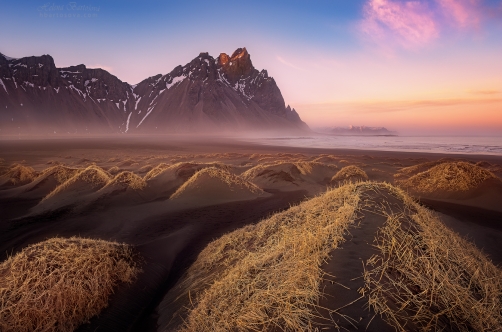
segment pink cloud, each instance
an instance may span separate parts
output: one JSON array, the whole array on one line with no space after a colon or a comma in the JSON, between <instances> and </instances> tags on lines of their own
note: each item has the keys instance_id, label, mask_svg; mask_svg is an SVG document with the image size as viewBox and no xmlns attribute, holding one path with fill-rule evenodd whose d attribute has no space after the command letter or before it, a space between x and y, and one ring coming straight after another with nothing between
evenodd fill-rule
<instances>
[{"instance_id":1,"label":"pink cloud","mask_svg":"<svg viewBox=\"0 0 502 332\"><path fill-rule=\"evenodd\" d=\"M480 24L481 16L480 8L481 2L478 0L437 0L445 16L450 17L452 20L454 25L456 25L461 28L472 27L476 27Z\"/></svg>"},{"instance_id":2,"label":"pink cloud","mask_svg":"<svg viewBox=\"0 0 502 332\"><path fill-rule=\"evenodd\" d=\"M486 11L482 0L433 0L429 1L419 0L368 0L364 6L363 13L363 18L360 24L360 28L364 35L373 41L388 46L397 45L409 49L416 49L427 45L439 37L448 28L460 29L473 28L478 28L483 21Z\"/></svg>"},{"instance_id":3,"label":"pink cloud","mask_svg":"<svg viewBox=\"0 0 502 332\"><path fill-rule=\"evenodd\" d=\"M415 48L426 44L438 37L439 31L432 12L426 3L419 1L369 0L364 8L364 19L361 25L362 31L369 37L374 40L382 40L393 43L397 43L406 48Z\"/></svg>"}]
</instances>

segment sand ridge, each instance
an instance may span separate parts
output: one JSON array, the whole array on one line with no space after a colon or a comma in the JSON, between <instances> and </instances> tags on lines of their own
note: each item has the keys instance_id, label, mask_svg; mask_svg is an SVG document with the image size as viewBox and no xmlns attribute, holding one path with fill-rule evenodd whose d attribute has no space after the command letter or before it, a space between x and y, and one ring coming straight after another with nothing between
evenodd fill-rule
<instances>
[{"instance_id":1,"label":"sand ridge","mask_svg":"<svg viewBox=\"0 0 502 332\"><path fill-rule=\"evenodd\" d=\"M59 164L43 170L38 176L33 179L33 181L5 191L5 194L14 196L27 197L42 198L47 195L59 185L63 183L80 171L81 169L69 167Z\"/></svg>"},{"instance_id":2,"label":"sand ridge","mask_svg":"<svg viewBox=\"0 0 502 332\"><path fill-rule=\"evenodd\" d=\"M32 167L26 166L19 164L15 164L10 167L6 169L4 173L0 175L0 187L5 186L9 186L20 185L28 183L32 181L36 178L38 174Z\"/></svg>"},{"instance_id":3,"label":"sand ridge","mask_svg":"<svg viewBox=\"0 0 502 332\"><path fill-rule=\"evenodd\" d=\"M0 197L15 196L34 199L38 197L43 197L38 206L31 212L40 213L73 205L88 205L89 201L96 201L100 196L116 196L125 191L136 190L139 194L130 195L125 200L135 204L157 200L167 200L195 174L202 169L213 167L238 175L262 189L286 191L305 190L311 195L318 194L331 185L337 186L346 181L363 180L373 179L378 180L391 181L420 197L456 199L470 197L476 192L482 192L488 187L496 186L500 179L485 169L497 165L486 162L478 162L485 168L449 158L423 162L424 158L403 160L395 158L375 158L365 155L359 158L353 155L339 156L328 154L309 156L297 153L256 154L228 153L209 153L204 154L169 155L136 157L127 156L119 157L106 158L91 155L87 158L80 158L75 164L92 163L84 168L63 164L66 159L49 161L53 166L39 170L18 164L11 165L11 177L20 177L23 173L23 184L17 180L9 185L7 190L0 191ZM444 186L464 182L469 189L454 190ZM57 204L50 203L52 196L65 197L62 199L56 198ZM167 162L151 163L156 159L171 161ZM399 167L409 162L416 163L406 167ZM122 165L132 170L125 170L115 165ZM458 181L451 181L445 178L463 179ZM337 165L348 165L339 169ZM426 181L429 189L424 190ZM148 159L149 164L141 164ZM124 188L122 183L130 183ZM361 161L373 163L367 165ZM433 177L437 182L430 182ZM100 161L101 165L93 164ZM109 166L111 162L116 166ZM477 190L478 185L482 188Z\"/></svg>"},{"instance_id":4,"label":"sand ridge","mask_svg":"<svg viewBox=\"0 0 502 332\"><path fill-rule=\"evenodd\" d=\"M409 171L409 168L401 171L396 175L396 183L400 186L409 190L418 195L425 195L431 197L446 198L464 196L464 197L472 195L476 190L483 186L489 185L502 187L502 180L489 171L485 169L467 162L448 162L444 161L435 165L431 166L431 164L423 165L418 165L417 170ZM406 175L413 175L407 178L402 178ZM427 170L420 171L425 168Z\"/></svg>"},{"instance_id":5,"label":"sand ridge","mask_svg":"<svg viewBox=\"0 0 502 332\"><path fill-rule=\"evenodd\" d=\"M67 180L58 186L41 200L39 204L32 209L32 213L38 213L46 211L55 210L66 206L70 206L78 203L87 195L91 194L104 187L111 180L112 176L107 172L98 166L91 165L75 174Z\"/></svg>"},{"instance_id":6,"label":"sand ridge","mask_svg":"<svg viewBox=\"0 0 502 332\"><path fill-rule=\"evenodd\" d=\"M180 203L199 206L209 204L214 204L239 200L248 200L269 195L262 190L262 189L238 176L235 175L223 169L214 167L208 167L200 170L196 173L171 195L170 200Z\"/></svg>"},{"instance_id":7,"label":"sand ridge","mask_svg":"<svg viewBox=\"0 0 502 332\"><path fill-rule=\"evenodd\" d=\"M338 184L339 182L350 181L364 181L369 179L368 176L365 171L358 167L353 165L349 165L351 166L346 166L341 169L331 178L331 183L334 184Z\"/></svg>"},{"instance_id":8,"label":"sand ridge","mask_svg":"<svg viewBox=\"0 0 502 332\"><path fill-rule=\"evenodd\" d=\"M180 331L197 331L231 330L239 326L247 326L262 330L267 330L275 326L285 330L312 330L309 321L314 313L303 309L309 304L314 304L318 298L319 281L322 273L318 265L342 239L344 231L352 221L359 197L354 187L346 187L315 198L261 222L230 233L208 245L200 255L179 286L182 296L190 296L193 305ZM170 317L160 317L161 331L168 329ZM161 307L170 305L168 297Z\"/></svg>"},{"instance_id":9,"label":"sand ridge","mask_svg":"<svg viewBox=\"0 0 502 332\"><path fill-rule=\"evenodd\" d=\"M310 161L300 161L294 162L282 161L278 161L273 163L260 164L242 173L242 177L247 180L254 183L260 187L266 189L274 189L286 191L291 190L305 189L313 194L320 192L329 184L329 180L337 170L337 166L333 165Z\"/></svg>"}]
</instances>

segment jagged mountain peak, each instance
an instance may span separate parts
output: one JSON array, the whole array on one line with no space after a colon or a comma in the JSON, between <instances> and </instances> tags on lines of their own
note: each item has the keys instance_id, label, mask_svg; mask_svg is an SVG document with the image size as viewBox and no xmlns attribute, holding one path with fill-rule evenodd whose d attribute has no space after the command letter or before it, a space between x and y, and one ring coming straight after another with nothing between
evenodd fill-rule
<instances>
[{"instance_id":1,"label":"jagged mountain peak","mask_svg":"<svg viewBox=\"0 0 502 332\"><path fill-rule=\"evenodd\" d=\"M29 57L7 61L5 57L0 57L0 109L0 134L27 132L42 128L47 132L82 133L134 132L149 133L195 132L213 133L263 130L273 131L308 130L307 126L290 106L286 107L282 95L273 78L264 70L259 71L254 68L246 48L239 48L229 56L223 52L216 59L204 51L183 66L179 65L166 75L159 74L150 77L133 86L119 79L105 70L97 68L88 68L83 64L57 69L51 56Z\"/></svg>"},{"instance_id":2,"label":"jagged mountain peak","mask_svg":"<svg viewBox=\"0 0 502 332\"><path fill-rule=\"evenodd\" d=\"M246 47L242 47L244 48L239 48L234 51L231 57L232 60L236 60L234 59L245 57L250 55L248 53Z\"/></svg>"},{"instance_id":3,"label":"jagged mountain peak","mask_svg":"<svg viewBox=\"0 0 502 332\"><path fill-rule=\"evenodd\" d=\"M230 57L225 53L221 53L218 59L218 65L233 83L242 76L250 74L255 69L252 64L251 60L250 55L245 47L243 48L238 48Z\"/></svg>"}]
</instances>

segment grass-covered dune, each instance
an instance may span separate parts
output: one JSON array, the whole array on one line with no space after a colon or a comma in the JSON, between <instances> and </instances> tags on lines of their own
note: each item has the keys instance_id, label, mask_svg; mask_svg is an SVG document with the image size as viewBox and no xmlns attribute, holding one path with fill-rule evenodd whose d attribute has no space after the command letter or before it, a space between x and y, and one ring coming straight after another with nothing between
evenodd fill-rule
<instances>
[{"instance_id":1,"label":"grass-covered dune","mask_svg":"<svg viewBox=\"0 0 502 332\"><path fill-rule=\"evenodd\" d=\"M452 198L456 197L461 198L482 194L489 187L495 187L502 188L502 181L495 175L491 172L479 166L466 162L445 162L427 163L405 168L399 171L395 176L396 182L400 187L404 188L417 195L421 195L440 198Z\"/></svg>"},{"instance_id":2,"label":"grass-covered dune","mask_svg":"<svg viewBox=\"0 0 502 332\"><path fill-rule=\"evenodd\" d=\"M112 242L74 237L70 238L53 238L27 247L0 264L0 332L59 331L73 331L107 306L109 298L118 284L124 282L131 282L139 271L131 249L128 245Z\"/></svg>"},{"instance_id":3,"label":"grass-covered dune","mask_svg":"<svg viewBox=\"0 0 502 332\"><path fill-rule=\"evenodd\" d=\"M336 188L253 225L247 226L227 234L209 244L199 255L195 262L159 306L159 331L314 331L323 328L318 323L320 319L329 320L330 316L320 318L318 305L321 298L334 298L338 294L325 294L321 285L326 278L338 277L326 275L324 269L334 250L343 250L343 244L362 216L369 213L385 216L383 225L367 239L360 239L376 246L373 256L361 266L360 276L363 287L355 289L373 312L398 331L497 331L502 329L502 272L474 246L443 225L436 215L418 204L402 190L386 183L358 182ZM389 205L383 198L390 195L397 204ZM172 306L182 308L172 315ZM323 308L334 313L336 308ZM333 320L331 326L338 328Z\"/></svg>"},{"instance_id":4,"label":"grass-covered dune","mask_svg":"<svg viewBox=\"0 0 502 332\"><path fill-rule=\"evenodd\" d=\"M201 205L208 205L233 201L254 199L258 197L269 195L255 185L243 179L239 176L230 173L226 170L214 167L204 168L197 172L180 187L170 198L170 200L179 204L183 202L184 204Z\"/></svg>"}]
</instances>

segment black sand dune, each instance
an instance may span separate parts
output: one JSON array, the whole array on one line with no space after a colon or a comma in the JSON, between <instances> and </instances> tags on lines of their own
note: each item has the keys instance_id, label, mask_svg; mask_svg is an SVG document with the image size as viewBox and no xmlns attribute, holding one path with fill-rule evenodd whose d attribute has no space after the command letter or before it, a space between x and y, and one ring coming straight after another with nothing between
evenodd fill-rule
<instances>
[{"instance_id":1,"label":"black sand dune","mask_svg":"<svg viewBox=\"0 0 502 332\"><path fill-rule=\"evenodd\" d=\"M7 190L0 191L0 195L7 197L19 197L24 199L35 198L42 198L51 193L56 187L72 177L83 169L74 168L61 165L56 165L48 168L43 171L29 183Z\"/></svg>"},{"instance_id":2,"label":"black sand dune","mask_svg":"<svg viewBox=\"0 0 502 332\"><path fill-rule=\"evenodd\" d=\"M320 193L330 183L329 180L337 171L337 166L333 165L316 162L306 162L304 161L290 162L279 161L272 163L259 164L243 173L242 177L262 188L280 190L284 191L291 190L296 190L300 188L308 191L312 194Z\"/></svg>"},{"instance_id":3,"label":"black sand dune","mask_svg":"<svg viewBox=\"0 0 502 332\"><path fill-rule=\"evenodd\" d=\"M84 197L94 193L108 184L111 179L111 175L98 166L89 166L76 174L59 185L41 200L39 204L32 209L32 214L37 214L50 211L54 211L66 207L79 205L81 202L84 203Z\"/></svg>"},{"instance_id":4,"label":"black sand dune","mask_svg":"<svg viewBox=\"0 0 502 332\"><path fill-rule=\"evenodd\" d=\"M343 182L360 181L365 181L369 179L369 178L365 171L358 167L353 165L349 165L351 166L346 166L342 168L331 178L330 182L334 185L338 185Z\"/></svg>"},{"instance_id":5,"label":"black sand dune","mask_svg":"<svg viewBox=\"0 0 502 332\"><path fill-rule=\"evenodd\" d=\"M18 164L13 164L12 166L4 170L0 175L0 187L9 187L22 185L31 182L37 176L37 172L31 167Z\"/></svg>"},{"instance_id":6,"label":"black sand dune","mask_svg":"<svg viewBox=\"0 0 502 332\"><path fill-rule=\"evenodd\" d=\"M170 198L171 202L185 206L198 206L211 205L234 201L251 200L261 197L270 196L260 188L238 176L232 174L227 171L213 167L209 167L201 170L196 173L179 188Z\"/></svg>"},{"instance_id":7,"label":"black sand dune","mask_svg":"<svg viewBox=\"0 0 502 332\"><path fill-rule=\"evenodd\" d=\"M205 168L214 167L229 170L230 167L220 163L207 163L185 162L179 162L171 165L163 163L159 164L151 170L144 176L144 180L147 182L146 195L151 199L155 199L168 198L197 172Z\"/></svg>"},{"instance_id":8,"label":"black sand dune","mask_svg":"<svg viewBox=\"0 0 502 332\"><path fill-rule=\"evenodd\" d=\"M24 178L16 170L11 177L22 181L11 182L0 188L0 261L28 246L55 236L67 238L78 236L129 243L137 255L143 271L132 285L120 285L110 299L109 306L78 331L158 331L158 325L166 327L166 319L191 302L185 298L171 307L161 303L167 299L206 246L229 232L261 221L325 190L331 179L345 165L357 165L374 181L390 181L399 170L426 162L436 163L411 176L450 162L467 161L473 165L483 159L486 163L478 165L489 171L502 165L502 158L491 156L455 156L443 161L441 155L384 152L289 148L209 141L147 141L140 138L133 141L96 140L54 141L48 143L16 141L1 142L3 166L21 162L31 175ZM330 259L322 265L323 271L329 273L319 287L326 292L313 309L325 318L311 321L328 330L333 329L333 322L348 329L379 331L394 330L381 317L365 307L367 299L357 299L362 295L357 291L364 283L362 278L357 278L363 271L363 263L379 252L373 247L376 230L387 222L381 211L399 213L403 211L403 203L384 190L368 192L363 199L372 203L356 213L355 223L349 226L339 247L329 253ZM441 220L450 228L471 240L496 264L502 264L500 245L502 238L500 207L497 188L490 186L480 186L475 196L446 198L416 196L423 205L439 213ZM269 165L280 164L280 168L270 168L272 177L254 183L266 195L244 194L239 201L227 202L240 194L223 180L208 186L206 181L189 181L198 172L214 167L228 176L243 176L249 170L260 168L263 162L267 171ZM183 195L190 201L191 196L202 195L185 207L168 198L184 185ZM169 323L175 330L186 317L182 315ZM292 182L283 180L281 171L293 178ZM200 206L205 197L209 198L208 206ZM87 177L75 176L87 169ZM42 206L40 213L29 213ZM382 210L379 203L387 203ZM127 147L127 153L119 152Z\"/></svg>"},{"instance_id":9,"label":"black sand dune","mask_svg":"<svg viewBox=\"0 0 502 332\"><path fill-rule=\"evenodd\" d=\"M401 169L395 176L395 182L401 187L410 191L410 193L417 197L454 203L487 209L493 209L502 213L502 206L496 203L502 201L502 180L491 172L479 166L466 162L451 162L443 159L435 163L431 162Z\"/></svg>"}]
</instances>

